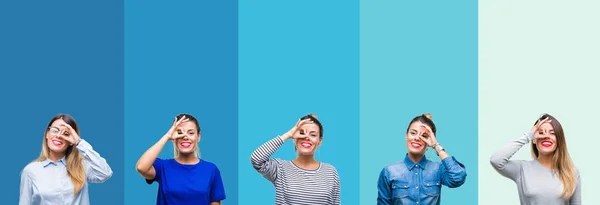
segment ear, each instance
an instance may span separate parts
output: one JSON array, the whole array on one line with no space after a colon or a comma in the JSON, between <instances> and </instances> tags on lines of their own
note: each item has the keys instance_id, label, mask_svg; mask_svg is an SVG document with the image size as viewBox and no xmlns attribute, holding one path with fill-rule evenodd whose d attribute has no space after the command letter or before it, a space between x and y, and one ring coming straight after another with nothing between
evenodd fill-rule
<instances>
[{"instance_id":1,"label":"ear","mask_svg":"<svg viewBox=\"0 0 600 205\"><path fill-rule=\"evenodd\" d=\"M317 146L321 146L322 142L323 142L323 138L320 138L319 142Z\"/></svg>"},{"instance_id":2,"label":"ear","mask_svg":"<svg viewBox=\"0 0 600 205\"><path fill-rule=\"evenodd\" d=\"M533 144L536 144L537 143L536 139L534 139L532 140Z\"/></svg>"}]
</instances>

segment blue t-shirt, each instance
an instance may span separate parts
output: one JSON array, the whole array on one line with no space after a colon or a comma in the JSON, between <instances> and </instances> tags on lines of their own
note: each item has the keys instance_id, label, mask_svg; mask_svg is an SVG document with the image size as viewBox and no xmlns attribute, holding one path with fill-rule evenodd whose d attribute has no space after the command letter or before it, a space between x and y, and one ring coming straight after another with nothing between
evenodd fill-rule
<instances>
[{"instance_id":1,"label":"blue t-shirt","mask_svg":"<svg viewBox=\"0 0 600 205\"><path fill-rule=\"evenodd\" d=\"M212 202L220 201L226 198L220 172L216 165L210 162L202 160L198 163L193 165L179 164L176 160L172 159L165 160L157 158L153 164L156 174L154 180L146 180L149 185L155 181L159 183L157 201L157 205L208 205Z\"/></svg>"}]
</instances>

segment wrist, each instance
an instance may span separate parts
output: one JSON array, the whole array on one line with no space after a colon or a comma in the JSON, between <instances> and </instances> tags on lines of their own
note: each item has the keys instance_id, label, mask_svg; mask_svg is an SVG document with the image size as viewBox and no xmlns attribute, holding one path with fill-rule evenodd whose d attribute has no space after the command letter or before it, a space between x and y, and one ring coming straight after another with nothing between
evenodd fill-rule
<instances>
[{"instance_id":1,"label":"wrist","mask_svg":"<svg viewBox=\"0 0 600 205\"><path fill-rule=\"evenodd\" d=\"M284 141L285 141L291 137L292 136L288 133L285 133L285 134L278 136Z\"/></svg>"},{"instance_id":2,"label":"wrist","mask_svg":"<svg viewBox=\"0 0 600 205\"><path fill-rule=\"evenodd\" d=\"M79 145L79 144L82 140L83 139L79 138L75 141L74 145L76 146Z\"/></svg>"}]
</instances>

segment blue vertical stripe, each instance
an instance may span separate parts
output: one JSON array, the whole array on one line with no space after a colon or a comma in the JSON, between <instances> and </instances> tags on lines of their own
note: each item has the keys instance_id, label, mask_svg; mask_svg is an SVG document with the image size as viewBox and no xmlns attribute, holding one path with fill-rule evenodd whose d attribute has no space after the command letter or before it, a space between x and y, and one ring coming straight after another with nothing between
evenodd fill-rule
<instances>
[{"instance_id":1,"label":"blue vertical stripe","mask_svg":"<svg viewBox=\"0 0 600 205\"><path fill-rule=\"evenodd\" d=\"M155 204L158 184L147 185L135 169L136 162L142 154L168 131L175 116L180 113L189 113L198 118L202 131L200 148L203 159L215 163L221 171L227 197L223 204L238 204L237 122L238 97L237 70L237 1L232 0L210 1L150 1L130 0L125 2L125 149L126 180L125 185L126 195L125 204ZM173 158L173 148L170 142L164 148L159 158Z\"/></svg>"},{"instance_id":2,"label":"blue vertical stripe","mask_svg":"<svg viewBox=\"0 0 600 205\"><path fill-rule=\"evenodd\" d=\"M478 30L477 17L477 1L439 1L433 2L411 1L372 1L362 0L360 10L360 91L360 153L361 171L360 182L361 204L375 204L377 196L377 179L380 171L386 165L402 160L407 152L405 137L406 128L413 117L428 112L433 114L433 119L437 127L438 142L445 147L449 154L454 156L466 166L468 175L466 182L462 187L455 189L442 188L442 204L477 204L477 133L477 99L477 65L478 59L477 34ZM434 151L429 151L427 155L430 159L440 161Z\"/></svg>"},{"instance_id":3,"label":"blue vertical stripe","mask_svg":"<svg viewBox=\"0 0 600 205\"><path fill-rule=\"evenodd\" d=\"M262 144L278 135L283 134L293 127L299 118L309 113L316 113L324 127L324 142L315 155L317 160L331 164L337 168L341 181L341 199L344 204L358 204L358 125L358 80L359 30L358 1L337 0L333 1L256 1L240 2L239 14L239 134L240 204L272 204L275 200L275 190L270 182L252 168L250 161L250 154ZM272 157L293 160L296 156L291 139Z\"/></svg>"},{"instance_id":4,"label":"blue vertical stripe","mask_svg":"<svg viewBox=\"0 0 600 205\"><path fill-rule=\"evenodd\" d=\"M39 156L46 126L53 116L59 113L67 113L73 116L79 125L82 138L89 142L98 153L107 160L114 173L110 179L102 184L89 184L90 200L92 204L123 204L124 193L123 174L123 30L123 1L115 0L104 1L0 1L0 98L2 102L0 123L4 146L0 151L4 159L0 175L5 178L0 194L3 204L18 204L20 175L22 169Z\"/></svg>"}]
</instances>

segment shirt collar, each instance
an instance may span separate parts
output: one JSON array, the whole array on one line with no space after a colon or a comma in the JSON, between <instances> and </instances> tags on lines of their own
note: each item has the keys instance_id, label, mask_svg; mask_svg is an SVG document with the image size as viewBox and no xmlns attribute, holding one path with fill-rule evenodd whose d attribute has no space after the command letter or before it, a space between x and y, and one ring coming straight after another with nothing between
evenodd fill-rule
<instances>
[{"instance_id":1,"label":"shirt collar","mask_svg":"<svg viewBox=\"0 0 600 205\"><path fill-rule=\"evenodd\" d=\"M404 162L407 166L408 169L411 170L416 167L423 169L425 169L425 168L427 164L428 160L425 155L418 163L414 163L408 156L408 153L405 157Z\"/></svg>"},{"instance_id":2,"label":"shirt collar","mask_svg":"<svg viewBox=\"0 0 600 205\"><path fill-rule=\"evenodd\" d=\"M47 160L42 161L42 164L44 168L51 164L57 165L62 164L64 166L66 166L66 159L65 157L67 156L65 156L63 157L56 162L56 163L51 160L48 158L45 159Z\"/></svg>"}]
</instances>

